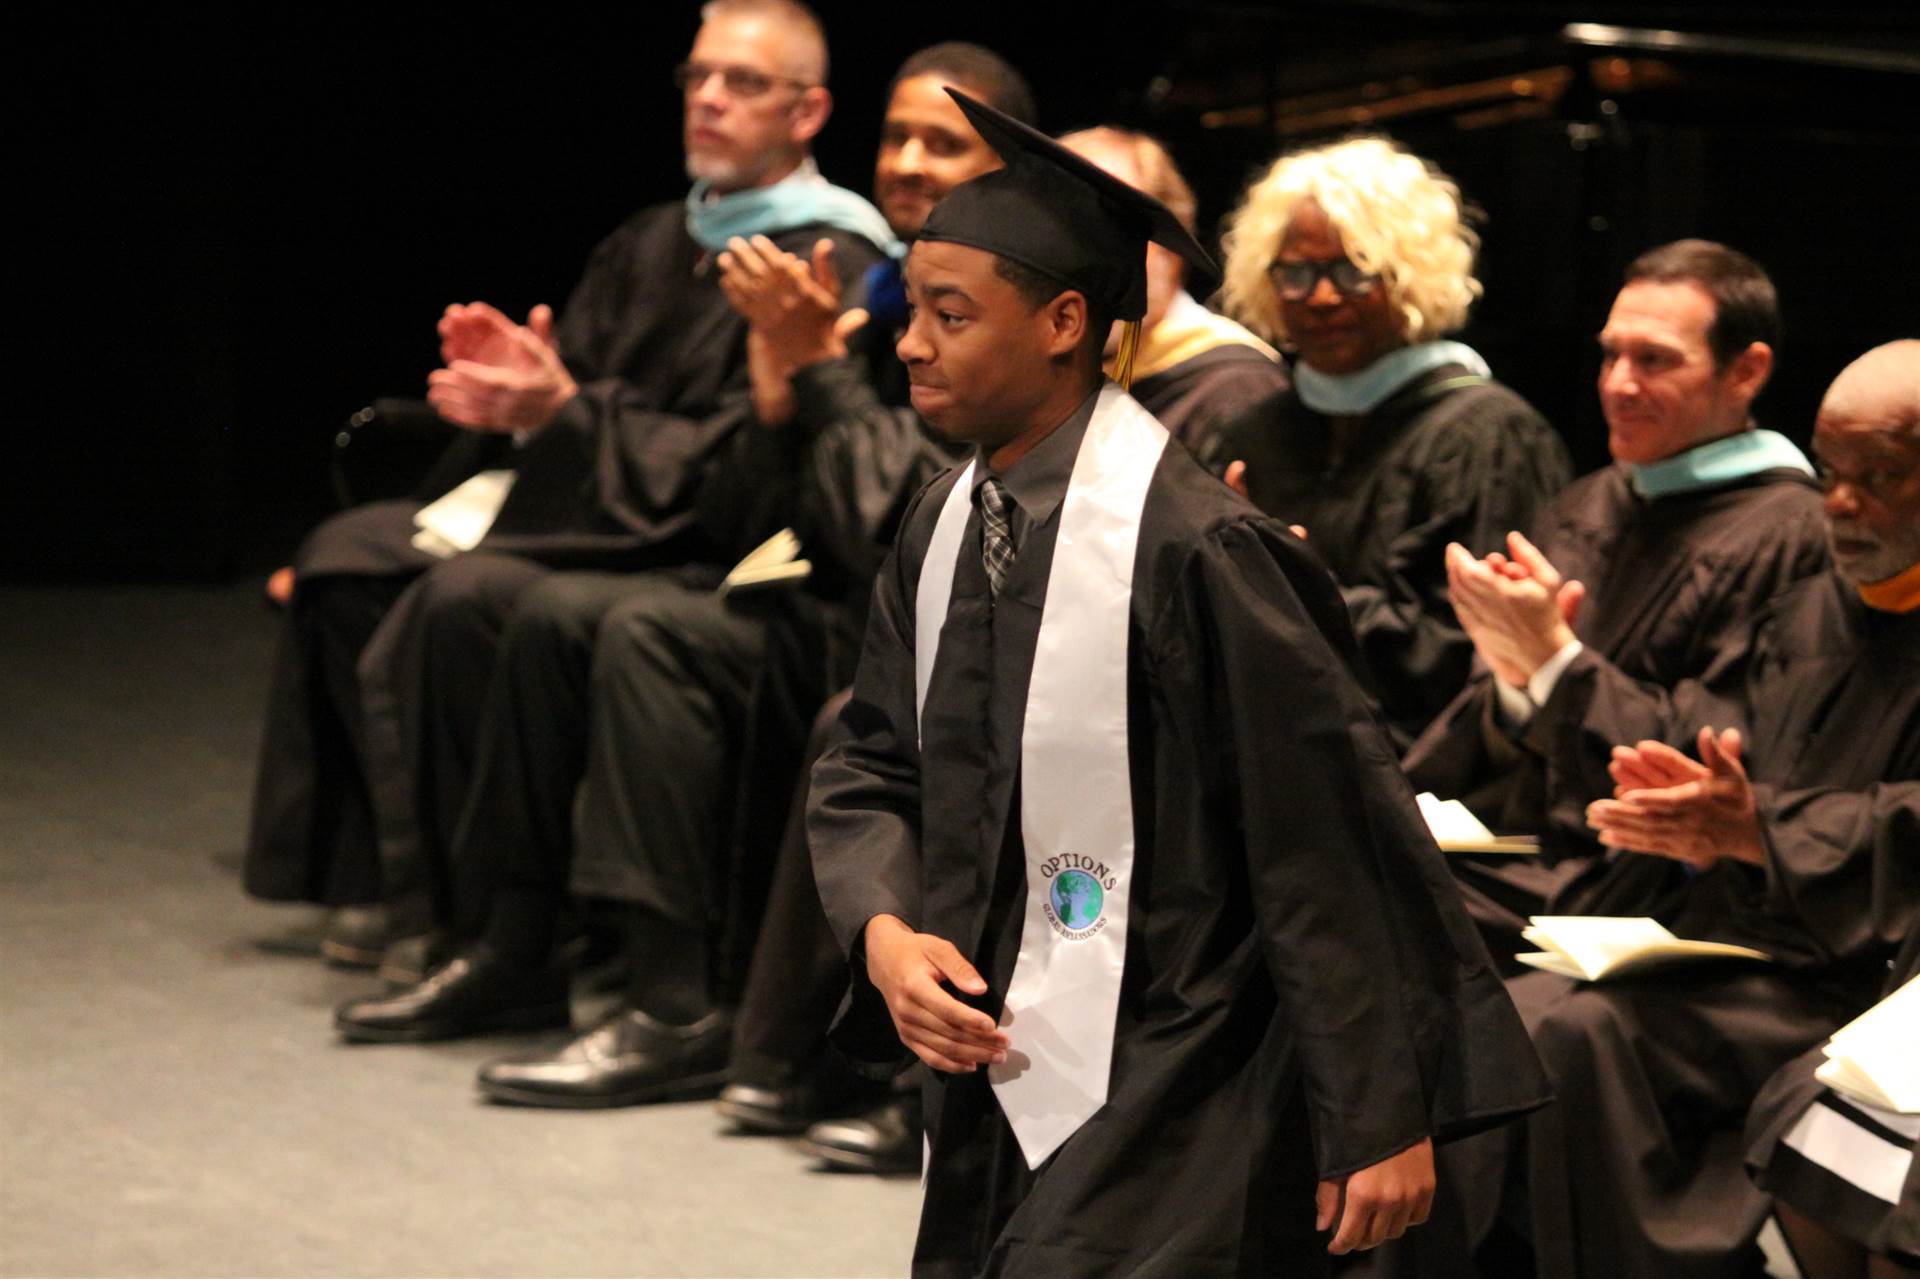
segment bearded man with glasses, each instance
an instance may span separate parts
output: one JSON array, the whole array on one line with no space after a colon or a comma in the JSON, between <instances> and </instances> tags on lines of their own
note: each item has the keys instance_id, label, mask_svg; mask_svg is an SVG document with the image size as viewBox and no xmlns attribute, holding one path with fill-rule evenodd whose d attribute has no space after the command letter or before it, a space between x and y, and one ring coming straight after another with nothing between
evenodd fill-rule
<instances>
[{"instance_id":1,"label":"bearded man with glasses","mask_svg":"<svg viewBox=\"0 0 1920 1279\"><path fill-rule=\"evenodd\" d=\"M1448 602L1443 548L1451 541L1489 552L1571 478L1567 452L1544 418L1515 393L1491 379L1486 363L1469 347L1444 337L1462 327L1481 286L1472 274L1476 244L1456 185L1429 165L1384 139L1364 138L1283 156L1249 189L1225 237L1225 301L1234 316L1293 355L1293 384L1232 421L1206 450L1207 460L1264 511L1304 528L1341 583L1384 720L1403 749L1468 679L1474 649Z\"/></svg>"},{"instance_id":2,"label":"bearded man with glasses","mask_svg":"<svg viewBox=\"0 0 1920 1279\"><path fill-rule=\"evenodd\" d=\"M719 0L707 6L682 79L689 196L639 211L597 246L563 311L536 306L523 325L483 302L448 307L439 324L444 366L429 377L429 400L443 419L463 429L439 491L481 469L512 473L477 519L481 536L457 546L415 535L420 501L374 503L332 518L302 547L259 770L245 886L260 898L372 907L335 958L378 964L389 940L446 928L455 910L451 857L476 769L493 663L507 619L534 586L565 625L590 629L613 601L647 588L703 595L740 553L784 523L782 514L711 499L715 484L748 464L738 430L751 416L745 329L719 288L716 256L732 235L764 234L798 249L829 237L856 272L893 245L884 217L861 197L827 183L813 166L809 147L831 112L824 39L814 15L791 0ZM540 731L513 740L515 777L543 775L578 749L565 733ZM549 982L528 1014L522 989L504 1001L522 1018L565 1020ZM445 1022L438 1012L407 1032ZM510 788L524 808L530 787Z\"/></svg>"}]
</instances>

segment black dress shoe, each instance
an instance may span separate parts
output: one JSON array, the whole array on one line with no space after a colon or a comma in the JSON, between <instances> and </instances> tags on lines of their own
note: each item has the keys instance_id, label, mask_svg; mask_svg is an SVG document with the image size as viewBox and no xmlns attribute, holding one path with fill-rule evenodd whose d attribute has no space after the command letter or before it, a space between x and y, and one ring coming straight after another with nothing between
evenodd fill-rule
<instances>
[{"instance_id":1,"label":"black dress shoe","mask_svg":"<svg viewBox=\"0 0 1920 1279\"><path fill-rule=\"evenodd\" d=\"M887 1094L889 1085L860 1078L836 1059L830 1059L796 1077L775 1083L737 1079L723 1088L716 1106L720 1114L744 1131L774 1135L799 1134L826 1117L866 1111Z\"/></svg>"},{"instance_id":2,"label":"black dress shoe","mask_svg":"<svg viewBox=\"0 0 1920 1279\"><path fill-rule=\"evenodd\" d=\"M922 1108L918 1092L897 1094L882 1105L858 1117L820 1121L806 1131L807 1151L832 1167L883 1175L916 1174L920 1169L923 1144Z\"/></svg>"},{"instance_id":3,"label":"black dress shoe","mask_svg":"<svg viewBox=\"0 0 1920 1279\"><path fill-rule=\"evenodd\" d=\"M503 961L487 950L475 948L451 960L414 986L383 997L349 1001L335 1012L335 1029L348 1042L427 1042L492 1031L547 1029L566 1025L569 1019L568 980L564 969L553 963L530 969Z\"/></svg>"},{"instance_id":4,"label":"black dress shoe","mask_svg":"<svg viewBox=\"0 0 1920 1279\"><path fill-rule=\"evenodd\" d=\"M515 1104L560 1108L605 1108L709 1096L725 1082L734 1019L730 1011L718 1010L685 1027L664 1024L633 1008L617 1013L552 1054L499 1060L480 1069L477 1085L488 1099Z\"/></svg>"}]
</instances>

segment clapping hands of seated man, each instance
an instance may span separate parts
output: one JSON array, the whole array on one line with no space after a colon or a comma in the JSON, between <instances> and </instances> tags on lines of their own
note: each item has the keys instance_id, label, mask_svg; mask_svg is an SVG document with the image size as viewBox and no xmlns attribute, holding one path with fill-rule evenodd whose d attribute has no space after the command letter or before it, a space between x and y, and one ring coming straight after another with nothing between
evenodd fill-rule
<instances>
[{"instance_id":1,"label":"clapping hands of seated man","mask_svg":"<svg viewBox=\"0 0 1920 1279\"><path fill-rule=\"evenodd\" d=\"M449 305L438 324L444 367L429 374L428 400L445 420L470 430L525 433L546 427L577 392L577 387L560 356L553 333L553 310L544 304L532 308L527 325L518 325L489 303Z\"/></svg>"},{"instance_id":2,"label":"clapping hands of seated man","mask_svg":"<svg viewBox=\"0 0 1920 1279\"><path fill-rule=\"evenodd\" d=\"M1643 741L1632 747L1615 746L1609 770L1616 783L1614 798L1595 801L1587 808L1587 819L1606 846L1674 858L1704 871L1725 858L1764 865L1765 852L1754 792L1742 762L1742 738L1738 729L1701 728L1697 741L1700 762L1658 741Z\"/></svg>"},{"instance_id":3,"label":"clapping hands of seated man","mask_svg":"<svg viewBox=\"0 0 1920 1279\"><path fill-rule=\"evenodd\" d=\"M1510 556L1495 552L1480 560L1458 542L1447 545L1446 558L1450 596L1457 617L1495 677L1514 688L1524 689L1534 673L1576 639L1571 627L1586 592L1582 582L1566 579L1524 535L1513 531L1507 536Z\"/></svg>"},{"instance_id":4,"label":"clapping hands of seated man","mask_svg":"<svg viewBox=\"0 0 1920 1279\"><path fill-rule=\"evenodd\" d=\"M849 337L867 322L868 313L861 307L840 312L841 282L833 260L833 242L823 238L815 244L811 263L783 250L763 235L749 240L735 237L718 259L721 286L732 305L749 323L748 351L750 376L756 412L763 426L782 426L794 413L790 379L797 370L827 360L847 357Z\"/></svg>"}]
</instances>

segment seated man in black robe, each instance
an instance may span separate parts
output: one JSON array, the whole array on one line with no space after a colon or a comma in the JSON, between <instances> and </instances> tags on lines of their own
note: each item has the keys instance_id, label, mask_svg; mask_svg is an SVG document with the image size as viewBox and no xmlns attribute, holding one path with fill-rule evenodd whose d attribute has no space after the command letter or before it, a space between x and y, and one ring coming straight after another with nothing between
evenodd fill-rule
<instances>
[{"instance_id":1,"label":"seated man in black robe","mask_svg":"<svg viewBox=\"0 0 1920 1279\"><path fill-rule=\"evenodd\" d=\"M1587 811L1604 844L1690 871L1671 928L1682 937L1746 945L1774 957L1771 965L1737 961L1678 966L1592 985L1537 971L1507 983L1555 1082L1558 1103L1528 1118L1523 1141L1461 1177L1474 1219L1490 1223L1504 1179L1526 1193L1507 1197L1508 1217L1529 1237L1541 1279L1598 1274L1733 1276L1751 1273L1751 1248L1768 1206L1743 1169L1747 1110L1769 1076L1874 1002L1920 907L1920 342L1872 351L1838 378L1821 407L1814 447L1822 467L1835 570L1798 583L1757 622L1742 685L1735 691L1687 680L1662 700L1594 701L1582 731L1613 736L1615 798L1596 799ZM1696 743L1698 762L1674 748Z\"/></svg>"},{"instance_id":2,"label":"seated man in black robe","mask_svg":"<svg viewBox=\"0 0 1920 1279\"><path fill-rule=\"evenodd\" d=\"M340 515L316 531L300 553L292 615L275 677L249 840L246 887L261 898L341 903L410 897L408 933L425 929L446 906L435 853L448 840L462 761L470 756L478 691L485 687L490 654L486 638L427 657L437 614L460 610L496 620L523 586L555 567L621 570L722 559L726 553L696 517L696 497L712 471L729 465L728 441L749 414L744 330L715 281L714 254L734 232L759 230L800 246L829 235L852 265L873 259L890 235L870 204L820 179L808 152L829 111L823 41L811 14L786 0L733 0L711 7L685 68L684 135L696 199L643 209L598 246L560 319L538 307L526 327L481 304L451 307L440 324L447 367L433 374L430 397L442 415L494 449L485 464L514 471L513 485L476 550L442 562L413 545L416 503L382 503ZM422 687L431 674L453 692L442 706ZM438 747L439 773L420 757ZM375 849L376 811L386 866Z\"/></svg>"},{"instance_id":3,"label":"seated man in black robe","mask_svg":"<svg viewBox=\"0 0 1920 1279\"><path fill-rule=\"evenodd\" d=\"M1364 664L1397 748L1404 749L1469 678L1474 648L1449 603L1443 548L1456 540L1482 554L1498 549L1508 529L1530 526L1536 512L1572 478L1568 453L1545 419L1521 397L1494 379L1478 353L1447 336L1463 327L1481 287L1472 272L1478 239L1455 183L1383 138L1362 138L1282 156L1250 187L1227 232L1225 299L1232 313L1290 352L1292 386L1250 409L1205 445L1203 459L1265 512L1305 528L1346 594Z\"/></svg>"},{"instance_id":4,"label":"seated man in black robe","mask_svg":"<svg viewBox=\"0 0 1920 1279\"><path fill-rule=\"evenodd\" d=\"M626 945L627 1003L558 1051L487 1065L480 1087L497 1100L562 1107L620 1105L713 1091L727 1062L736 975L728 977L729 933L759 920L735 847L735 791L749 784L759 805L784 813L814 707L848 678L870 580L908 498L945 459L915 416L894 406L906 397L885 316L858 326L843 318L835 245L823 240L811 265L759 237L736 241L718 260L724 289L748 324L747 350L755 417L731 442L739 464L709 478L699 508L716 527L737 510L753 510L756 535L792 526L812 567L804 588L718 595L713 574L556 575L522 595L500 636L453 852L459 957L405 991L344 1006L336 1020L343 1036L374 1041L446 1038L518 1023L533 1008L544 1023L566 1023L566 968L555 962L575 899L614 919ZM920 134L881 149L875 182L893 232L910 238L936 193L999 162L942 92L948 78L987 78L1015 102L1031 100L1023 82L986 50L940 46L908 59L893 92L888 127L906 128L925 97L943 103L942 139ZM762 284L791 268L805 275L800 298L765 300ZM804 305L819 325L799 336L771 322ZM818 362L794 356L805 340L828 348Z\"/></svg>"},{"instance_id":5,"label":"seated man in black robe","mask_svg":"<svg viewBox=\"0 0 1920 1279\"><path fill-rule=\"evenodd\" d=\"M1479 653L1481 670L1403 760L1415 788L1462 800L1496 833L1538 835L1542 857L1451 857L1451 865L1496 957L1507 960L1519 947L1519 932L1530 914L1657 914L1682 878L1672 868L1604 855L1583 817L1586 803L1606 788L1611 737L1576 737L1590 705L1660 707L1680 680L1734 690L1741 684L1753 620L1782 590L1826 567L1827 539L1811 465L1785 437L1756 429L1749 413L1771 370L1781 327L1773 285L1759 265L1733 250L1703 241L1684 241L1651 250L1633 262L1599 339L1604 357L1598 387L1615 465L1577 481L1542 513L1531 539L1515 534L1506 553L1476 561L1466 547L1448 548L1448 576L1454 607Z\"/></svg>"},{"instance_id":6,"label":"seated man in black robe","mask_svg":"<svg viewBox=\"0 0 1920 1279\"><path fill-rule=\"evenodd\" d=\"M1348 670L1353 640L1343 601L1312 550L1211 477L1099 368L1110 324L1145 312L1145 241L1167 243L1203 274L1210 262L1165 208L1034 132L961 99L1008 167L958 187L929 219L906 264L913 319L899 347L922 415L976 446L976 458L920 493L877 583L858 674L837 742L815 767L808 829L824 905L856 975L837 1041L857 1059L889 1072L910 1052L933 1069L925 1091L930 1155L915 1274L1308 1274L1418 1223L1431 1193L1431 1143L1512 1116L1543 1099L1537 1071L1384 740Z\"/></svg>"}]
</instances>

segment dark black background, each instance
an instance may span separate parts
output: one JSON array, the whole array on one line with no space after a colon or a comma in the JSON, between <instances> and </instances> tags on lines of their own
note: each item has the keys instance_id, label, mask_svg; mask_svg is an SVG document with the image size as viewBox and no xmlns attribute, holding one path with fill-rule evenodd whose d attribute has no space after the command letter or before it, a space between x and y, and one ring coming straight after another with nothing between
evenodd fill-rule
<instances>
[{"instance_id":1,"label":"dark black background","mask_svg":"<svg viewBox=\"0 0 1920 1279\"><path fill-rule=\"evenodd\" d=\"M483 298L519 315L537 301L562 302L591 246L638 205L682 195L677 97L668 80L697 26L696 4L667 3L489 21L420 14L281 11L233 20L170 13L104 18L28 56L12 113L26 147L13 168L34 230L12 236L11 458L0 489L0 573L31 577L218 577L282 562L302 530L331 508L326 461L339 421L375 396L418 394L435 359L434 321L446 302ZM1804 438L1822 386L1852 353L1920 329L1912 93L1920 79L1759 60L1717 61L1674 100L1628 100L1603 120L1596 100L1571 102L1561 117L1472 132L1444 119L1404 120L1391 131L1448 168L1489 215L1481 273L1489 291L1467 336L1559 425L1587 466L1601 460L1590 343L1623 262L1643 246L1688 233L1720 237L1761 257L1779 280L1790 326L1780 376L1762 404L1769 422ZM1203 128L1205 110L1358 82L1422 49L1439 60L1581 19L1877 49L1915 47L1908 5L1831 5L1811 28L1803 5L1482 4L1382 0L1357 4L824 4L838 108L816 151L833 180L867 190L886 81L904 55L941 38L977 39L1007 54L1033 81L1049 131L1108 121L1152 127L1172 144L1212 225L1279 143L1265 127ZM1610 130L1596 144L1573 148L1568 125L1590 117Z\"/></svg>"}]
</instances>

